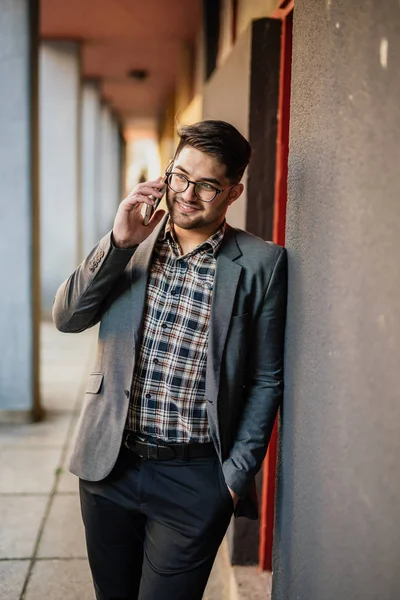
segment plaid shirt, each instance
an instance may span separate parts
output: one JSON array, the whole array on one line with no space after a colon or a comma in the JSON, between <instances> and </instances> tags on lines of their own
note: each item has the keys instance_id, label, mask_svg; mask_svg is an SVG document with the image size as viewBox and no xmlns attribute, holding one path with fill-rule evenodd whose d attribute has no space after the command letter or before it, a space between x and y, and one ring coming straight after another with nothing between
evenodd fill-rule
<instances>
[{"instance_id":1,"label":"plaid shirt","mask_svg":"<svg viewBox=\"0 0 400 600\"><path fill-rule=\"evenodd\" d=\"M224 225L206 241L189 253L182 255L171 225L168 221L165 230L156 243L148 284L141 345L133 380L131 399L126 426L127 429L146 436L151 436L170 443L210 442L206 407L205 384L209 320L217 254L223 239L225 229Z\"/></svg>"}]
</instances>

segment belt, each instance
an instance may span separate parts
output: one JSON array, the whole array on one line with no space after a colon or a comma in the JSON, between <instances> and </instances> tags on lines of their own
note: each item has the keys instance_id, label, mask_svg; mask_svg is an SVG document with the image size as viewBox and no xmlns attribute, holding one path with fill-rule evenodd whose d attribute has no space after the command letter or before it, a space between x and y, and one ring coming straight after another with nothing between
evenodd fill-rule
<instances>
[{"instance_id":1,"label":"belt","mask_svg":"<svg viewBox=\"0 0 400 600\"><path fill-rule=\"evenodd\" d=\"M125 432L123 439L123 443L126 448L144 459L151 459L166 460L175 458L179 458L185 460L215 456L216 453L213 442L203 443L169 444L162 444L145 441L141 441L134 437L134 434L130 432Z\"/></svg>"}]
</instances>

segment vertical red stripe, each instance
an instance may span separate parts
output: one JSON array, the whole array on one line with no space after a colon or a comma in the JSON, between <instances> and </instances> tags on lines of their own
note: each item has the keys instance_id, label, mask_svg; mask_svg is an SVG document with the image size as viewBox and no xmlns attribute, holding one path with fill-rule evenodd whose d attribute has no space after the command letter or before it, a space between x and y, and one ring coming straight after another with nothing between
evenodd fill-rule
<instances>
[{"instance_id":1,"label":"vertical red stripe","mask_svg":"<svg viewBox=\"0 0 400 600\"><path fill-rule=\"evenodd\" d=\"M292 33L293 13L290 13L282 23L282 39L279 110L278 119L277 146L277 154L275 188L274 224L273 233L273 241L281 245L285 244L285 233L287 190L289 141L290 107L291 77L292 41Z\"/></svg>"},{"instance_id":2,"label":"vertical red stripe","mask_svg":"<svg viewBox=\"0 0 400 600\"><path fill-rule=\"evenodd\" d=\"M290 107L292 40L293 11L282 21L280 84L278 116L276 170L273 236L273 241L281 245L285 244L285 234L287 191ZM275 423L264 465L261 510L260 539L260 552L259 556L261 570L272 570L272 552L274 517L275 484L277 451L277 423Z\"/></svg>"}]
</instances>

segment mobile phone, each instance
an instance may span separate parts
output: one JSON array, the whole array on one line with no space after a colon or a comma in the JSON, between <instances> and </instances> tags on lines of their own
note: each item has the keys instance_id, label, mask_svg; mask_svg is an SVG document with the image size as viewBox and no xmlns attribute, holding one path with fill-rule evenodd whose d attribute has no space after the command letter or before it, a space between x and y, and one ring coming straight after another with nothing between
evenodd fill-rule
<instances>
[{"instance_id":1,"label":"mobile phone","mask_svg":"<svg viewBox=\"0 0 400 600\"><path fill-rule=\"evenodd\" d=\"M160 191L164 194L160 197L156 197L152 195L150 195L150 199L154 200L154 205L151 206L147 204L145 204L145 210L143 216L143 222L145 226L147 226L152 216L158 207L161 201L164 196L166 189L166 177L164 177L163 180L164 186Z\"/></svg>"}]
</instances>

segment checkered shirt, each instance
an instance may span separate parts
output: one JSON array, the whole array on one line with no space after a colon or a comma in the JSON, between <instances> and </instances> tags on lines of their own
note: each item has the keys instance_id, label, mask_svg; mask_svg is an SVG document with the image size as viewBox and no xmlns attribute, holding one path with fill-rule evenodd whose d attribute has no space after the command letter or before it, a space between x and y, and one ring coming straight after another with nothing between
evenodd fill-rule
<instances>
[{"instance_id":1,"label":"checkered shirt","mask_svg":"<svg viewBox=\"0 0 400 600\"><path fill-rule=\"evenodd\" d=\"M126 429L170 443L204 443L210 440L206 407L205 388L209 320L216 265L216 257L224 236L225 224L207 240L192 251L183 256L171 225L168 221L165 229L156 243L148 284L140 350L133 379L131 398L126 425Z\"/></svg>"}]
</instances>

